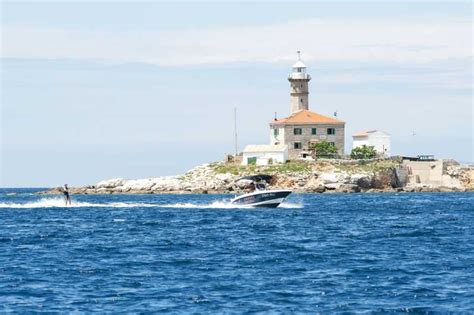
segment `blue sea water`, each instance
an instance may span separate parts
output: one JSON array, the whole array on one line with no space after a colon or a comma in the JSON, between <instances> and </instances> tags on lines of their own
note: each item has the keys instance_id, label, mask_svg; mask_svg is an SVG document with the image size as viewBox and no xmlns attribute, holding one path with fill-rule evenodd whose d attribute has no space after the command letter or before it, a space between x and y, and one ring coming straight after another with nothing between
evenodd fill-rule
<instances>
[{"instance_id":1,"label":"blue sea water","mask_svg":"<svg viewBox=\"0 0 474 315\"><path fill-rule=\"evenodd\" d=\"M416 313L447 312L474 313L474 193L343 194L294 194L281 209L241 209L230 206L226 195L91 195L73 196L73 207L64 207L61 197L33 195L33 190L1 189L0 194L0 312L108 312L113 313L163 311L175 313L240 313L253 312L294 313L380 312L395 313L412 312Z\"/></svg>"}]
</instances>

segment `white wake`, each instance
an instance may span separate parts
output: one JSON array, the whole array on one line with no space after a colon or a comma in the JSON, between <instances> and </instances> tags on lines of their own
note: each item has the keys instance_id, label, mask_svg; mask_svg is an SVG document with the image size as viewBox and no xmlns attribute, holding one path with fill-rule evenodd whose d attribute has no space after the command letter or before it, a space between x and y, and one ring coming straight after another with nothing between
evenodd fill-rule
<instances>
[{"instance_id":1,"label":"white wake","mask_svg":"<svg viewBox=\"0 0 474 315\"><path fill-rule=\"evenodd\" d=\"M294 203L284 202L280 204L278 208L284 208L295 209L299 209L303 208L303 204L301 203Z\"/></svg>"},{"instance_id":2,"label":"white wake","mask_svg":"<svg viewBox=\"0 0 474 315\"><path fill-rule=\"evenodd\" d=\"M163 208L177 208L190 209L188 208L195 209L252 209L257 209L250 206L243 205L239 205L231 204L229 199L226 201L215 201L209 204L186 203L164 204L155 204L152 206ZM281 208L294 208L294 209L304 207L300 204L297 204L284 202L278 206Z\"/></svg>"},{"instance_id":3,"label":"white wake","mask_svg":"<svg viewBox=\"0 0 474 315\"><path fill-rule=\"evenodd\" d=\"M61 208L70 207L74 208L89 207L112 207L116 208L139 207L152 207L157 206L153 204L137 203L114 202L110 203L96 203L84 202L73 200L71 205L66 206L63 198L43 198L36 201L29 202L23 203L0 203L0 208Z\"/></svg>"},{"instance_id":4,"label":"white wake","mask_svg":"<svg viewBox=\"0 0 474 315\"><path fill-rule=\"evenodd\" d=\"M249 208L248 206L236 205L231 204L229 200L214 201L214 202L206 204L192 203L176 203L170 204L148 203L108 202L110 203L95 203L73 200L71 205L66 206L63 198L43 198L35 201L22 203L0 203L0 208L17 208L21 209L42 208L81 208L88 207L111 208L130 208L143 207L166 208L197 209L228 209ZM302 205L298 204L284 202L278 207L283 208L302 208Z\"/></svg>"}]
</instances>

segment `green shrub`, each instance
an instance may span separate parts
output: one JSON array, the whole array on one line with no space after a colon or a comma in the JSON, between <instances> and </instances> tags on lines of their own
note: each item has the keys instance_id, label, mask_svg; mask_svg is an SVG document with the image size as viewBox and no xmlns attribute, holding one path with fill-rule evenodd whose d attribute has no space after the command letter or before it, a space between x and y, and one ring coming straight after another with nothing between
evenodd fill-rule
<instances>
[{"instance_id":1,"label":"green shrub","mask_svg":"<svg viewBox=\"0 0 474 315\"><path fill-rule=\"evenodd\" d=\"M351 158L354 159L370 159L375 158L377 154L375 150L374 146L372 146L362 145L362 146L352 149L351 154Z\"/></svg>"},{"instance_id":2,"label":"green shrub","mask_svg":"<svg viewBox=\"0 0 474 315\"><path fill-rule=\"evenodd\" d=\"M310 151L311 149L314 153L316 158L320 157L329 158L335 158L339 155L338 154L336 146L332 143L331 143L324 140L319 142L315 143L309 145Z\"/></svg>"}]
</instances>

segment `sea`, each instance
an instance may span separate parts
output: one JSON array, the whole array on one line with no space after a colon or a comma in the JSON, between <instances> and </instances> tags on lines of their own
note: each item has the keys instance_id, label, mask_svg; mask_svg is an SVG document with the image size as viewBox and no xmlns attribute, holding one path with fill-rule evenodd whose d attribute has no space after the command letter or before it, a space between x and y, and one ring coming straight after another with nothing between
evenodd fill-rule
<instances>
[{"instance_id":1,"label":"sea","mask_svg":"<svg viewBox=\"0 0 474 315\"><path fill-rule=\"evenodd\" d=\"M72 195L72 206L66 207L61 196L36 195L36 189L0 189L0 312L89 313L146 313L165 312L178 314L239 313L308 313L312 314L355 313L414 313L421 314L444 313L474 314L474 193L377 193L355 194L293 194L281 207L273 209L237 208L229 203L231 195Z\"/></svg>"}]
</instances>

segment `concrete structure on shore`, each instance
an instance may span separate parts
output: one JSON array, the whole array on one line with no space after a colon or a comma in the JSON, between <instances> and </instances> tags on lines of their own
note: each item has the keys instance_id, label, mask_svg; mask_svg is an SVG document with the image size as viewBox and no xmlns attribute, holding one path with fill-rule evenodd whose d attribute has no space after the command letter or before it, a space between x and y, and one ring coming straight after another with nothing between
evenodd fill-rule
<instances>
[{"instance_id":1,"label":"concrete structure on shore","mask_svg":"<svg viewBox=\"0 0 474 315\"><path fill-rule=\"evenodd\" d=\"M339 155L344 155L344 134L345 122L313 112L309 110L308 89L308 84L311 79L310 75L306 71L306 65L300 60L300 52L298 52L298 60L293 66L293 70L288 79L290 83L290 104L291 114L289 117L280 119L275 118L270 124L270 144L275 145L284 144L288 146L289 159L296 159L311 155L309 151L311 144L322 141L326 141L336 146Z\"/></svg>"},{"instance_id":2,"label":"concrete structure on shore","mask_svg":"<svg viewBox=\"0 0 474 315\"><path fill-rule=\"evenodd\" d=\"M242 165L254 164L259 165L266 165L276 163L285 163L288 159L288 145L247 145L242 153Z\"/></svg>"},{"instance_id":3,"label":"concrete structure on shore","mask_svg":"<svg viewBox=\"0 0 474 315\"><path fill-rule=\"evenodd\" d=\"M458 168L460 164L452 160L429 160L425 161L421 160L403 160L403 167L407 170L408 176L408 184L413 185L427 185L435 187L448 187L461 189L463 187L457 178L458 174L452 172L449 168Z\"/></svg>"},{"instance_id":4,"label":"concrete structure on shore","mask_svg":"<svg viewBox=\"0 0 474 315\"><path fill-rule=\"evenodd\" d=\"M390 139L391 135L383 131L377 130L371 130L367 131L361 131L353 134L353 149L364 145L369 146L373 146L378 155L382 157L389 157L390 155L391 143Z\"/></svg>"}]
</instances>

